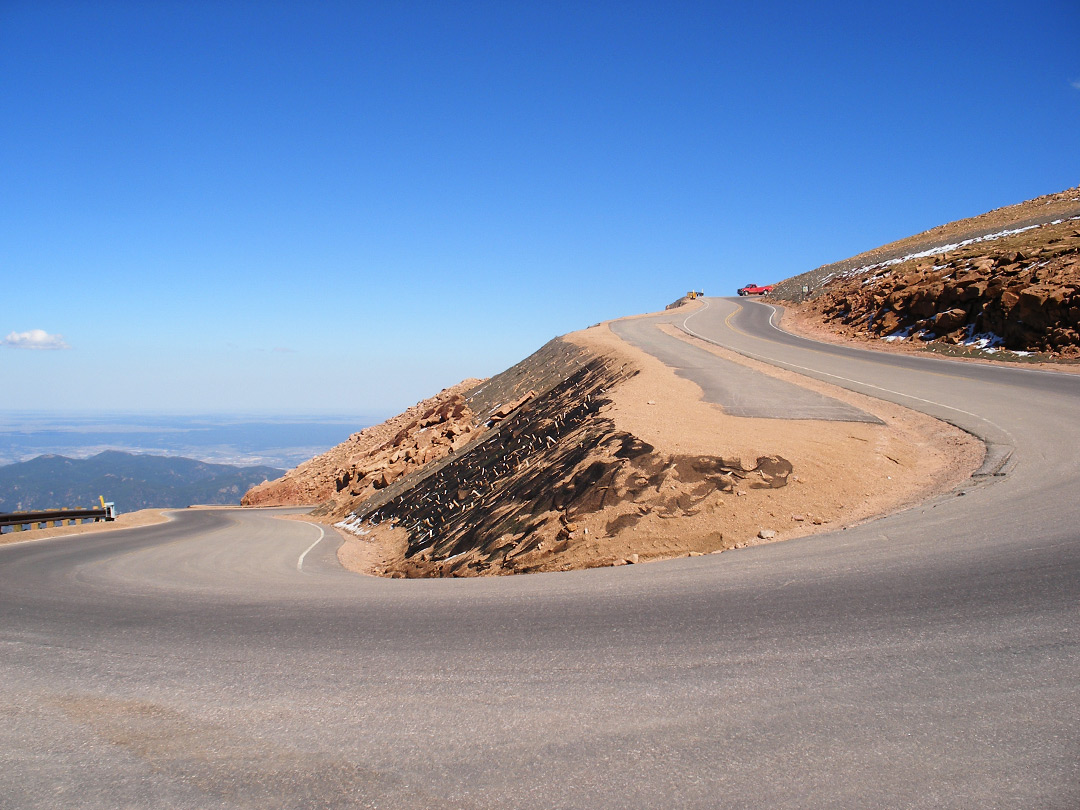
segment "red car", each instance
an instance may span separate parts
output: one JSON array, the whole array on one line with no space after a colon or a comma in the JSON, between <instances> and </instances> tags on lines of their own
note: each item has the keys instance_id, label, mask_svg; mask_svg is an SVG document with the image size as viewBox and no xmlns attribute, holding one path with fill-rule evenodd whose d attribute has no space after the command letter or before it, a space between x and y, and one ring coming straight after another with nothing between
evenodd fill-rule
<instances>
[{"instance_id":1,"label":"red car","mask_svg":"<svg viewBox=\"0 0 1080 810\"><path fill-rule=\"evenodd\" d=\"M769 293L773 290L774 285L766 285L760 287L752 283L737 290L739 296L756 295L765 295Z\"/></svg>"}]
</instances>

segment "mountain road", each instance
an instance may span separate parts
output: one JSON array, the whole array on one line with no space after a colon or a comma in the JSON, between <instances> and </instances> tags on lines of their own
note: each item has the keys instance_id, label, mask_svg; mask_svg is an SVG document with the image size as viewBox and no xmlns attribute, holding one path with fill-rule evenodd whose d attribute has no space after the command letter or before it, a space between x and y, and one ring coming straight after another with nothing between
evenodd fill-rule
<instances>
[{"instance_id":1,"label":"mountain road","mask_svg":"<svg viewBox=\"0 0 1080 810\"><path fill-rule=\"evenodd\" d=\"M695 808L738 807L1077 808L1080 799L1080 376L867 351L808 341L775 328L773 308L759 301L707 298L703 306L642 319L624 339L649 341L649 324L666 321L734 351L943 418L981 437L991 449L988 462L966 486L904 511L845 530L701 557L578 572L453 580L392 580L351 575L336 563L337 536L303 520L276 520L280 510L183 510L168 523L145 528L0 546L0 712L0 808Z\"/></svg>"}]
</instances>

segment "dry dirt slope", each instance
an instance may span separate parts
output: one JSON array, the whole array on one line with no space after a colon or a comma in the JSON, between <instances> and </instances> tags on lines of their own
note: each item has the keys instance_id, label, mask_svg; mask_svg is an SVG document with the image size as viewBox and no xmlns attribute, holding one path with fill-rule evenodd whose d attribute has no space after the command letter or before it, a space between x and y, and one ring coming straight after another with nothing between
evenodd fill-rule
<instances>
[{"instance_id":1,"label":"dry dirt slope","mask_svg":"<svg viewBox=\"0 0 1080 810\"><path fill-rule=\"evenodd\" d=\"M913 422L891 406L859 402L876 411L884 424L776 423L764 429L753 420L735 418L700 400L700 391L649 356L629 347L603 325L552 341L521 363L482 384L469 382L443 392L384 425L356 434L335 450L248 494L246 504L322 501L312 515L347 531L342 561L356 570L393 576L469 576L580 568L718 551L767 539L781 539L885 511L957 480L957 450L973 470L979 453L959 432L928 419Z\"/></svg>"}]
</instances>

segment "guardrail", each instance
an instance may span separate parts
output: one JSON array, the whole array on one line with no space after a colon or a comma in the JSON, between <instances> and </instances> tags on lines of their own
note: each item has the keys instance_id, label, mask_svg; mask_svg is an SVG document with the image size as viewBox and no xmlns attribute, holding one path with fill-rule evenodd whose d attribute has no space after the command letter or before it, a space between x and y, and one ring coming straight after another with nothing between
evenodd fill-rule
<instances>
[{"instance_id":1,"label":"guardrail","mask_svg":"<svg viewBox=\"0 0 1080 810\"><path fill-rule=\"evenodd\" d=\"M0 533L5 533L67 525L74 525L90 521L94 522L115 520L116 512L114 504L103 500L101 508L52 510L28 512L0 513Z\"/></svg>"}]
</instances>

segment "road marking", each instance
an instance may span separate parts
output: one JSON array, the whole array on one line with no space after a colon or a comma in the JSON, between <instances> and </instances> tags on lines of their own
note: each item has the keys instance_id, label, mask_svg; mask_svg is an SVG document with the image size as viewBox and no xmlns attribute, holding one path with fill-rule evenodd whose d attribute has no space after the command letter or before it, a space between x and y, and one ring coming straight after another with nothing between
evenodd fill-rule
<instances>
[{"instance_id":1,"label":"road marking","mask_svg":"<svg viewBox=\"0 0 1080 810\"><path fill-rule=\"evenodd\" d=\"M706 306L688 316L683 322L683 329L690 334L708 342L762 362L808 373L811 377L820 375L878 391L894 395L960 413L981 421L998 430L1007 437L1013 448L1017 445L1015 439L1007 429L980 415L931 400L922 398L903 392L874 385L870 383L837 375L777 359L755 354L751 352L733 349L694 331L687 326L687 322L696 315L704 311L709 306L706 300ZM741 310L741 304L739 309L729 314L724 320L724 324L733 331L753 339L754 337L739 329L730 322L731 318ZM775 330L789 335L772 321L777 312L776 308L769 304L763 304L772 310L769 320L769 326ZM947 376L933 371L919 372L937 376ZM807 338L802 338L810 342L820 342ZM808 349L820 353L829 354L815 349Z\"/></svg>"},{"instance_id":2,"label":"road marking","mask_svg":"<svg viewBox=\"0 0 1080 810\"><path fill-rule=\"evenodd\" d=\"M325 532L323 528L314 524L303 522L319 530L319 538L306 549L299 557L297 563L297 570L302 572L302 566L306 555L316 547L325 537Z\"/></svg>"},{"instance_id":3,"label":"road marking","mask_svg":"<svg viewBox=\"0 0 1080 810\"><path fill-rule=\"evenodd\" d=\"M685 318L682 325L685 330L692 334L697 334L687 327L687 322L693 317L699 314L709 308L710 303L707 299L703 301L704 306L693 312Z\"/></svg>"}]
</instances>

